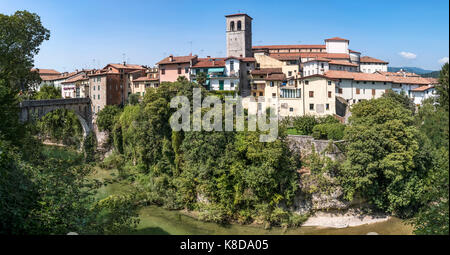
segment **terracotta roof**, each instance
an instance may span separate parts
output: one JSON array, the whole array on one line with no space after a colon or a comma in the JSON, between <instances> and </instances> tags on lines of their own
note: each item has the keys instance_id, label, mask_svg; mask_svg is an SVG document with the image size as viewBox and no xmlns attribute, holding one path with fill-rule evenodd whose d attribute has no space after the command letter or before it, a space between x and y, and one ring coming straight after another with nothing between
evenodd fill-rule
<instances>
[{"instance_id":1,"label":"terracotta roof","mask_svg":"<svg viewBox=\"0 0 450 255\"><path fill-rule=\"evenodd\" d=\"M53 69L46 69L34 68L30 70L33 72L36 71L41 75L58 75L61 73Z\"/></svg>"},{"instance_id":2,"label":"terracotta roof","mask_svg":"<svg viewBox=\"0 0 450 255\"><path fill-rule=\"evenodd\" d=\"M241 16L246 16L250 18L251 20L252 18L250 16L244 13L239 13L235 14L225 15L225 17Z\"/></svg>"},{"instance_id":3,"label":"terracotta roof","mask_svg":"<svg viewBox=\"0 0 450 255\"><path fill-rule=\"evenodd\" d=\"M125 65L121 64L108 64L104 69L108 67L109 66L111 66L117 69L145 69L144 67L140 65L128 64Z\"/></svg>"},{"instance_id":4,"label":"terracotta roof","mask_svg":"<svg viewBox=\"0 0 450 255\"><path fill-rule=\"evenodd\" d=\"M332 37L334 38L325 39L325 41L345 41L349 42L349 40L347 39L342 38L338 37Z\"/></svg>"},{"instance_id":5,"label":"terracotta roof","mask_svg":"<svg viewBox=\"0 0 450 255\"><path fill-rule=\"evenodd\" d=\"M171 64L184 63L188 63L192 60L198 57L195 55L193 56L172 56L173 58L173 61L170 61L170 58L171 56L167 57L157 63L158 65L163 64Z\"/></svg>"},{"instance_id":6,"label":"terracotta roof","mask_svg":"<svg viewBox=\"0 0 450 255\"><path fill-rule=\"evenodd\" d=\"M276 74L274 73L282 74L282 68L262 68L260 69L256 69L251 71L251 74L257 74L261 75L266 74Z\"/></svg>"},{"instance_id":7,"label":"terracotta roof","mask_svg":"<svg viewBox=\"0 0 450 255\"><path fill-rule=\"evenodd\" d=\"M388 64L388 62L381 60L377 59L367 56L363 56L360 58L360 62L363 63L377 63Z\"/></svg>"},{"instance_id":8,"label":"terracotta roof","mask_svg":"<svg viewBox=\"0 0 450 255\"><path fill-rule=\"evenodd\" d=\"M199 60L196 64L191 67L196 68L214 67L223 67L225 66L225 62L224 58L200 58L197 60Z\"/></svg>"},{"instance_id":9,"label":"terracotta roof","mask_svg":"<svg viewBox=\"0 0 450 255\"><path fill-rule=\"evenodd\" d=\"M87 77L83 74L84 75L79 75L69 79L61 83L63 84L72 83L78 81L87 79Z\"/></svg>"},{"instance_id":10,"label":"terracotta roof","mask_svg":"<svg viewBox=\"0 0 450 255\"><path fill-rule=\"evenodd\" d=\"M312 48L317 49L325 49L326 47L326 45L267 45L265 46L253 46L252 49L308 49Z\"/></svg>"},{"instance_id":11,"label":"terracotta roof","mask_svg":"<svg viewBox=\"0 0 450 255\"><path fill-rule=\"evenodd\" d=\"M356 51L349 49L349 52L352 53L356 53L361 54L361 52Z\"/></svg>"},{"instance_id":12,"label":"terracotta roof","mask_svg":"<svg viewBox=\"0 0 450 255\"><path fill-rule=\"evenodd\" d=\"M283 73L269 73L265 79L265 80L280 81L284 80L286 79L286 75Z\"/></svg>"},{"instance_id":13,"label":"terracotta roof","mask_svg":"<svg viewBox=\"0 0 450 255\"><path fill-rule=\"evenodd\" d=\"M408 84L425 85L429 85L431 81L422 77L412 77L394 76L384 76L386 77L392 81L393 83Z\"/></svg>"},{"instance_id":14,"label":"terracotta roof","mask_svg":"<svg viewBox=\"0 0 450 255\"><path fill-rule=\"evenodd\" d=\"M439 84L439 80L436 78L428 77L424 77L424 79L427 79L430 83L431 84Z\"/></svg>"},{"instance_id":15,"label":"terracotta roof","mask_svg":"<svg viewBox=\"0 0 450 255\"><path fill-rule=\"evenodd\" d=\"M393 76L410 77L420 77L420 75L414 73L401 71L395 72L389 72L377 71L377 73L379 73L383 75L389 76Z\"/></svg>"},{"instance_id":16,"label":"terracotta roof","mask_svg":"<svg viewBox=\"0 0 450 255\"><path fill-rule=\"evenodd\" d=\"M325 75L317 74L312 74L314 75L305 76L298 79L301 80L302 80L310 78L319 77L326 78L324 79L336 80L336 78L333 78Z\"/></svg>"},{"instance_id":17,"label":"terracotta roof","mask_svg":"<svg viewBox=\"0 0 450 255\"><path fill-rule=\"evenodd\" d=\"M351 72L346 71L342 71L330 70L325 73L325 77L326 76L330 78L341 79L351 79L357 81L373 81L386 82L390 82L391 80L387 77L380 74L374 73Z\"/></svg>"},{"instance_id":18,"label":"terracotta roof","mask_svg":"<svg viewBox=\"0 0 450 255\"><path fill-rule=\"evenodd\" d=\"M329 64L338 65L351 66L358 67L359 65L355 63L347 62L349 61L337 60L333 60L329 62Z\"/></svg>"},{"instance_id":19,"label":"terracotta roof","mask_svg":"<svg viewBox=\"0 0 450 255\"><path fill-rule=\"evenodd\" d=\"M153 81L159 81L159 78L150 78L146 76L144 76L133 80L133 82L138 82Z\"/></svg>"},{"instance_id":20,"label":"terracotta roof","mask_svg":"<svg viewBox=\"0 0 450 255\"><path fill-rule=\"evenodd\" d=\"M432 88L434 88L434 86L432 85L428 85L424 86L421 86L417 88L411 90L414 92L422 92Z\"/></svg>"}]
</instances>

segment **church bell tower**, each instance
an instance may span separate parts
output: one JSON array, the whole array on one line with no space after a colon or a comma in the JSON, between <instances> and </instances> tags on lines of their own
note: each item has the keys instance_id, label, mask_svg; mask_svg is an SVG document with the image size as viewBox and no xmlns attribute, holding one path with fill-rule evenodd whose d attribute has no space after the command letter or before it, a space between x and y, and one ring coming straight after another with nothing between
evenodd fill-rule
<instances>
[{"instance_id":1,"label":"church bell tower","mask_svg":"<svg viewBox=\"0 0 450 255\"><path fill-rule=\"evenodd\" d=\"M232 56L237 57L253 57L252 48L252 18L246 14L241 13L237 14L226 15L226 29L227 51L227 58Z\"/></svg>"}]
</instances>

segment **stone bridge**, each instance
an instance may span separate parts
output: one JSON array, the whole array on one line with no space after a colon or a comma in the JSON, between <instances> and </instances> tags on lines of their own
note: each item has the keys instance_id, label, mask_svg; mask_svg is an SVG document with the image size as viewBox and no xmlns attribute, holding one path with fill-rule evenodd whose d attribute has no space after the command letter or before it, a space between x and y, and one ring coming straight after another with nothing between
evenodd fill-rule
<instances>
[{"instance_id":1,"label":"stone bridge","mask_svg":"<svg viewBox=\"0 0 450 255\"><path fill-rule=\"evenodd\" d=\"M91 102L90 98L71 98L69 99L59 99L37 100L27 100L20 103L20 121L25 122L35 119L41 118L48 113L53 111L57 109L64 109L73 110L78 118L81 124L83 129L83 134L85 138L93 128L92 114L91 109Z\"/></svg>"}]
</instances>

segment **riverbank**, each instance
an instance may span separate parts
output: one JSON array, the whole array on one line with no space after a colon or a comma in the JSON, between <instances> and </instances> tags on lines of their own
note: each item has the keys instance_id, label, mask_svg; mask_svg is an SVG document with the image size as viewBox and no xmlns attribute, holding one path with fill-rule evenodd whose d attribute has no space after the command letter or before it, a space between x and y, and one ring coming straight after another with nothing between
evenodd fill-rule
<instances>
[{"instance_id":1,"label":"riverbank","mask_svg":"<svg viewBox=\"0 0 450 255\"><path fill-rule=\"evenodd\" d=\"M384 235L408 235L412 234L412 227L406 224L400 219L393 217L385 217L374 215L368 215L353 213L342 214L336 213L326 213L318 212L307 220L301 227L295 228L289 228L273 227L265 230L263 225L253 224L248 225L232 224L223 225L214 223L197 220L197 216L195 212L189 211L179 211L167 210L157 206L152 205L143 207L139 211L139 216L140 222L136 231L126 234L135 234L150 235L154 234L187 235L301 235L364 235L370 232L374 232ZM132 185L126 181L119 181L117 177L119 172L115 169L109 170L96 166L89 178L96 179L106 184L99 188L96 198L101 199L113 194L127 193L132 191ZM49 155L56 158L78 158L80 155L74 150L63 148L56 146L44 146L44 151Z\"/></svg>"},{"instance_id":2,"label":"riverbank","mask_svg":"<svg viewBox=\"0 0 450 255\"><path fill-rule=\"evenodd\" d=\"M314 227L331 228L341 228L352 227L388 221L392 217L384 214L365 214L355 209L351 209L345 212L323 212L321 211L317 212L306 221L302 226Z\"/></svg>"}]
</instances>

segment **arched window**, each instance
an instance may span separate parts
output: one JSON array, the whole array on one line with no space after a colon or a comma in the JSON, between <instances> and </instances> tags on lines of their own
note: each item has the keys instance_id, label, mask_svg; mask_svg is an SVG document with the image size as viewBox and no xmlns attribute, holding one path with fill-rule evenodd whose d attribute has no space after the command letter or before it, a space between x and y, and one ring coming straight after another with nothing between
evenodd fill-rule
<instances>
[{"instance_id":1,"label":"arched window","mask_svg":"<svg viewBox=\"0 0 450 255\"><path fill-rule=\"evenodd\" d=\"M241 21L238 21L237 24L237 30L240 31L241 29Z\"/></svg>"},{"instance_id":2,"label":"arched window","mask_svg":"<svg viewBox=\"0 0 450 255\"><path fill-rule=\"evenodd\" d=\"M230 24L230 30L233 31L234 31L234 23L235 25L234 21L231 21Z\"/></svg>"}]
</instances>

